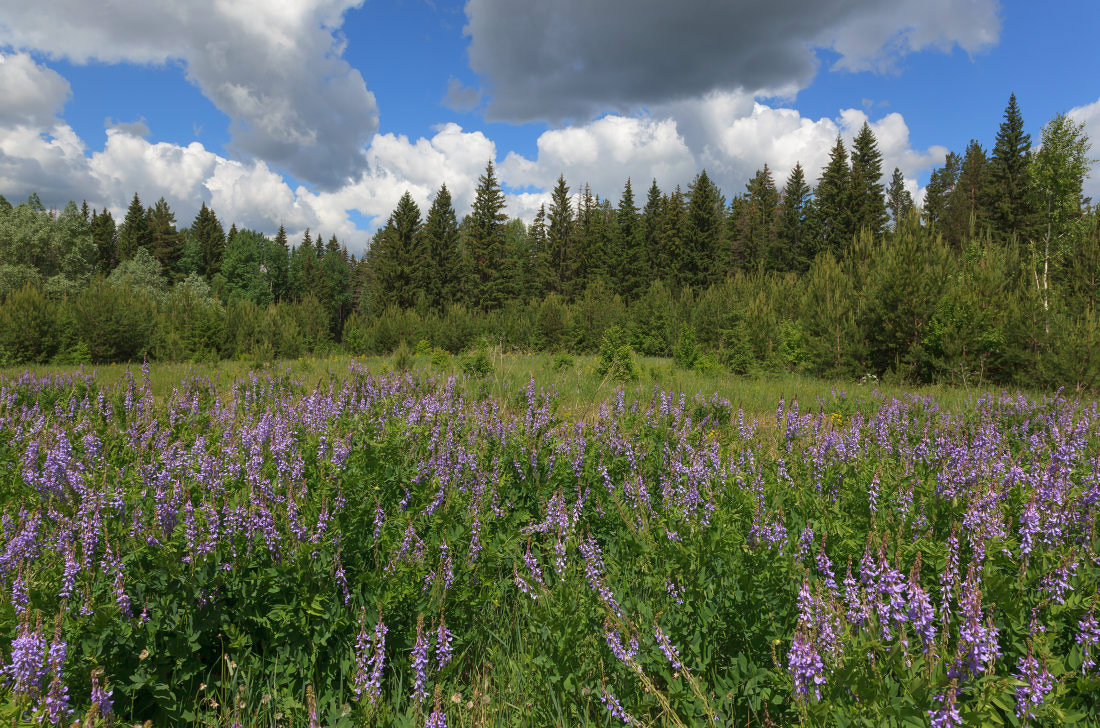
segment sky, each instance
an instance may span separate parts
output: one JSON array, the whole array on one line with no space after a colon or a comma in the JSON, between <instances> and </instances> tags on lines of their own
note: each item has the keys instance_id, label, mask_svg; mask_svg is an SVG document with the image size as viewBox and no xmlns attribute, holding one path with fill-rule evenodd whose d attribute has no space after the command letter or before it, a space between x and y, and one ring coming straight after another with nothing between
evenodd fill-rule
<instances>
[{"instance_id":1,"label":"sky","mask_svg":"<svg viewBox=\"0 0 1100 728\"><path fill-rule=\"evenodd\" d=\"M1091 0L1043 4L1018 0L679 0L562 0L529 4L506 0L101 0L0 0L0 194L17 202L35 191L48 206L62 207L70 198L121 216L135 191L147 205L163 195L186 226L204 201L224 220L271 234L282 224L296 237L306 228L338 236L355 252L361 251L407 189L424 211L445 182L461 214L469 209L479 176L493 159L512 215L529 221L561 174L575 192L585 185L616 202L628 176L641 197L654 178L664 190L687 185L704 167L729 198L766 162L780 184L797 161L816 179L838 134L849 141L866 121L876 133L887 177L898 166L918 200L931 170L973 138L990 150L1010 94L1015 93L1035 145L1045 122L1063 111L1086 125L1100 158L1100 84L1094 42L1100 27L1100 5ZM1100 167L1095 167L1085 191L1100 200Z\"/></svg>"}]
</instances>

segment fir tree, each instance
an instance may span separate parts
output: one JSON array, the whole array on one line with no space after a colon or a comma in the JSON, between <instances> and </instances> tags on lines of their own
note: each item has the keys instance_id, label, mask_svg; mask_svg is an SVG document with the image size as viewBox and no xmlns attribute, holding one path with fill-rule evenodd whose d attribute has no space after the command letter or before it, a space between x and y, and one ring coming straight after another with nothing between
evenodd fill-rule
<instances>
[{"instance_id":1,"label":"fir tree","mask_svg":"<svg viewBox=\"0 0 1100 728\"><path fill-rule=\"evenodd\" d=\"M437 193L428 212L422 232L427 263L426 268L430 272L426 285L426 294L432 306L441 310L458 299L460 288L461 260L459 245L459 228L450 193L444 183Z\"/></svg>"},{"instance_id":2,"label":"fir tree","mask_svg":"<svg viewBox=\"0 0 1100 728\"><path fill-rule=\"evenodd\" d=\"M767 164L746 184L746 193L740 206L737 227L739 255L745 267L753 268L763 266L774 269L779 267L776 257L776 219L778 215L779 194Z\"/></svg>"},{"instance_id":3,"label":"fir tree","mask_svg":"<svg viewBox=\"0 0 1100 728\"><path fill-rule=\"evenodd\" d=\"M421 281L422 262L419 257L421 218L419 208L407 190L402 196L386 224L374 238L375 254L372 261L376 286L375 298L378 305L395 305L402 308L410 308L416 299L417 286Z\"/></svg>"},{"instance_id":4,"label":"fir tree","mask_svg":"<svg viewBox=\"0 0 1100 728\"><path fill-rule=\"evenodd\" d=\"M846 248L851 242L852 234L850 197L850 179L847 152L839 135L817 185L814 198L815 232L819 235L818 248L838 252Z\"/></svg>"},{"instance_id":5,"label":"fir tree","mask_svg":"<svg viewBox=\"0 0 1100 728\"><path fill-rule=\"evenodd\" d=\"M984 150L977 141L971 140L961 161L957 178L948 201L944 224L945 238L958 249L964 247L971 234L972 224L980 224L988 219L986 200L988 161Z\"/></svg>"},{"instance_id":6,"label":"fir tree","mask_svg":"<svg viewBox=\"0 0 1100 728\"><path fill-rule=\"evenodd\" d=\"M155 204L149 214L149 222L151 242L151 252L160 262L165 272L173 270L182 252L183 242L176 228L175 216L165 198L161 197Z\"/></svg>"},{"instance_id":7,"label":"fir tree","mask_svg":"<svg viewBox=\"0 0 1100 728\"><path fill-rule=\"evenodd\" d=\"M104 274L109 273L119 262L117 245L116 226L114 219L109 211L105 210L98 214L93 213L91 226L93 241L96 248L97 269Z\"/></svg>"},{"instance_id":8,"label":"fir tree","mask_svg":"<svg viewBox=\"0 0 1100 728\"><path fill-rule=\"evenodd\" d=\"M804 171L800 163L796 163L789 175L782 191L776 232L777 248L777 269L805 271L813 257L810 237L807 233L805 224L811 192L804 175Z\"/></svg>"},{"instance_id":9,"label":"fir tree","mask_svg":"<svg viewBox=\"0 0 1100 728\"><path fill-rule=\"evenodd\" d=\"M569 190L563 176L559 176L551 195L550 207L547 213L547 249L550 273L550 290L563 295L572 290L576 266L576 248L575 241L577 232Z\"/></svg>"},{"instance_id":10,"label":"fir tree","mask_svg":"<svg viewBox=\"0 0 1100 728\"><path fill-rule=\"evenodd\" d=\"M1028 191L1029 184L1028 177L1031 140L1030 135L1024 132L1022 115L1013 93L1005 110L992 152L987 181L987 194L990 222L995 237L1003 241L1018 235L1022 242L1033 222L1033 206Z\"/></svg>"},{"instance_id":11,"label":"fir tree","mask_svg":"<svg viewBox=\"0 0 1100 728\"><path fill-rule=\"evenodd\" d=\"M668 262L660 238L663 212L664 197L654 178L647 194L647 200L642 212L643 229L647 263L652 276L656 279L668 279Z\"/></svg>"},{"instance_id":12,"label":"fir tree","mask_svg":"<svg viewBox=\"0 0 1100 728\"><path fill-rule=\"evenodd\" d=\"M532 297L541 298L552 290L553 277L551 270L546 221L547 214L545 204L541 204L527 233L528 237L529 268L530 272L529 293Z\"/></svg>"},{"instance_id":13,"label":"fir tree","mask_svg":"<svg viewBox=\"0 0 1100 728\"><path fill-rule=\"evenodd\" d=\"M936 169L931 173L929 183L926 189L922 215L925 225L932 227L941 227L946 224L950 199L958 179L961 160L955 152L949 152L942 167Z\"/></svg>"},{"instance_id":14,"label":"fir tree","mask_svg":"<svg viewBox=\"0 0 1100 728\"><path fill-rule=\"evenodd\" d=\"M507 218L504 211L505 199L495 175L494 164L489 160L485 173L480 176L470 216L470 229L468 255L472 267L470 291L471 303L486 310L499 308L503 305L507 286L507 271L501 270L500 263L506 254L503 226Z\"/></svg>"},{"instance_id":15,"label":"fir tree","mask_svg":"<svg viewBox=\"0 0 1100 728\"><path fill-rule=\"evenodd\" d=\"M127 260L133 257L139 248L149 249L151 244L149 217L137 193L135 193L130 204L123 222L118 228L118 253L120 260Z\"/></svg>"},{"instance_id":16,"label":"fir tree","mask_svg":"<svg viewBox=\"0 0 1100 728\"><path fill-rule=\"evenodd\" d=\"M725 201L719 189L703 169L689 187L687 214L681 275L682 282L696 288L702 287L721 276L718 266L719 251L725 247Z\"/></svg>"},{"instance_id":17,"label":"fir tree","mask_svg":"<svg viewBox=\"0 0 1100 728\"><path fill-rule=\"evenodd\" d=\"M666 278L672 289L678 289L689 282L688 277L691 261L686 248L686 241L688 222L688 214L685 196L678 184L673 194L663 199L661 205L662 212L658 237L660 249L660 258L665 267L654 271L659 277Z\"/></svg>"},{"instance_id":18,"label":"fir tree","mask_svg":"<svg viewBox=\"0 0 1100 728\"><path fill-rule=\"evenodd\" d=\"M905 180L899 168L895 167L887 193L887 206L895 234L914 206L914 202L911 194L905 186Z\"/></svg>"},{"instance_id":19,"label":"fir tree","mask_svg":"<svg viewBox=\"0 0 1100 728\"><path fill-rule=\"evenodd\" d=\"M615 240L613 247L615 252L616 291L625 298L634 299L642 294L647 283L646 270L646 249L644 237L644 225L636 207L630 179L628 177L616 211Z\"/></svg>"},{"instance_id":20,"label":"fir tree","mask_svg":"<svg viewBox=\"0 0 1100 728\"><path fill-rule=\"evenodd\" d=\"M849 203L851 210L853 233L866 229L876 236L880 235L884 232L888 219L886 207L883 195L884 191L882 181L882 155L878 149L875 137L868 123L864 122L852 145L849 193Z\"/></svg>"},{"instance_id":21,"label":"fir tree","mask_svg":"<svg viewBox=\"0 0 1100 728\"><path fill-rule=\"evenodd\" d=\"M206 206L204 201L191 227L191 234L198 246L201 260L201 267L198 272L209 278L219 271L226 243L223 227L212 209Z\"/></svg>"}]
</instances>

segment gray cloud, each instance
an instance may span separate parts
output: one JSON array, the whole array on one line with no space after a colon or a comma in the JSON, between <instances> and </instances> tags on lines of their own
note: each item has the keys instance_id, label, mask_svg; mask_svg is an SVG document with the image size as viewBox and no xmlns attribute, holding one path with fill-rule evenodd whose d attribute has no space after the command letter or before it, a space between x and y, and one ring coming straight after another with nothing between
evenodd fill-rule
<instances>
[{"instance_id":1,"label":"gray cloud","mask_svg":"<svg viewBox=\"0 0 1100 728\"><path fill-rule=\"evenodd\" d=\"M41 0L32 4L16 0L0 0L0 43L82 63L91 61L157 64L181 62L188 77L231 121L231 146L240 153L255 156L323 188L335 188L362 172L366 165L363 149L378 128L378 108L360 73L342 58L342 40L334 35L347 9L361 4L362 0L288 0L280 3L197 0L181 3L170 0L116 0L108 13L99 4L82 0Z\"/></svg>"},{"instance_id":2,"label":"gray cloud","mask_svg":"<svg viewBox=\"0 0 1100 728\"><path fill-rule=\"evenodd\" d=\"M442 100L444 106L453 110L465 112L470 111L479 105L482 99L482 93L477 89L465 85L457 78L451 76L448 81L447 91Z\"/></svg>"},{"instance_id":3,"label":"gray cloud","mask_svg":"<svg viewBox=\"0 0 1100 728\"><path fill-rule=\"evenodd\" d=\"M493 92L487 110L491 117L518 121L586 119L608 110L631 111L643 106L686 99L719 90L788 95L808 84L818 68L814 48L829 48L840 54L835 67L855 70L888 68L900 56L926 47L979 51L996 41L999 31L998 0L775 0L771 2L684 0L675 3L664 0L560 0L544 3L516 3L509 0L468 0L466 7L470 66L487 80Z\"/></svg>"}]
</instances>

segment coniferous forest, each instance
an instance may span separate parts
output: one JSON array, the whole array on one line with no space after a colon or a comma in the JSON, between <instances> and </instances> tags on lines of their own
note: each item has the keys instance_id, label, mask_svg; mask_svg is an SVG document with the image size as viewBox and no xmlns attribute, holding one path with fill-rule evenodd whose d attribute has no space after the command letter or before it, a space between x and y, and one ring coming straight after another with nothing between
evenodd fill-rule
<instances>
[{"instance_id":1,"label":"coniferous forest","mask_svg":"<svg viewBox=\"0 0 1100 728\"><path fill-rule=\"evenodd\" d=\"M1022 113L1012 96L990 150L974 140L932 172L921 206L916 205L898 169L887 170L869 125L847 145L838 137L823 170L796 167L781 180L765 165L741 190L723 191L701 170L687 188L662 189L656 180L625 180L621 190L593 190L581 180L560 179L530 224L511 218L491 161L480 178L471 211L459 219L444 179L426 211L406 192L360 257L334 236L315 229L292 241L285 232L241 229L204 204L192 221L179 221L164 198L151 203L136 192L123 218L72 201L61 211L46 209L35 194L16 205L0 196L0 361L7 364L254 358L264 360L339 350L360 356L421 343L456 353L486 339L516 350L593 352L611 330L638 354L664 356L690 348L687 365L742 374L789 370L830 377L886 376L913 383L1000 384L1092 390L1100 380L1100 215L1081 191L1090 165L1090 146L1083 127L1061 114L1044 125L1037 140L1025 133Z\"/></svg>"}]
</instances>

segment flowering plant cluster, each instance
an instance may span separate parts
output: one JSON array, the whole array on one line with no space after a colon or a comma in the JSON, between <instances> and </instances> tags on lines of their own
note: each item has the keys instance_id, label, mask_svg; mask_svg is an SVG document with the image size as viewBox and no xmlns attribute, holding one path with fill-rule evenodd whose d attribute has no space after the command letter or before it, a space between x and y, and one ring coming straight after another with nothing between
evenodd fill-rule
<instances>
[{"instance_id":1,"label":"flowering plant cluster","mask_svg":"<svg viewBox=\"0 0 1100 728\"><path fill-rule=\"evenodd\" d=\"M565 416L535 383L499 399L464 381L408 374L376 376L357 365L312 385L267 372L228 385L192 376L165 398L154 398L146 371L106 387L90 375L0 379L0 696L15 719L50 724L134 722L246 725L476 725L493 723L671 725L889 724L901 715L936 726L999 724L1098 725L1097 513L1100 502L1100 409L1068 398L984 397L950 410L931 397L833 396L813 407L780 401L773 420L757 421L722 399L661 390L616 392L584 418Z\"/></svg>"}]
</instances>

